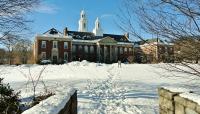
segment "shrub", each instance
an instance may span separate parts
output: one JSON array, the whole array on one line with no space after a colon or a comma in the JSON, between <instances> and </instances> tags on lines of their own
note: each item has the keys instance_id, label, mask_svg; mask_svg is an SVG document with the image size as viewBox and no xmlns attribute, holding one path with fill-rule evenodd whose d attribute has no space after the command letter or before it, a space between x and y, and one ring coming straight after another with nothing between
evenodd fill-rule
<instances>
[{"instance_id":1,"label":"shrub","mask_svg":"<svg viewBox=\"0 0 200 114\"><path fill-rule=\"evenodd\" d=\"M0 112L2 112L4 114L19 113L20 113L19 104L20 106L19 93L19 92L17 93L16 94L12 88L11 88L9 84L4 84L3 82L3 78L0 78Z\"/></svg>"}]
</instances>

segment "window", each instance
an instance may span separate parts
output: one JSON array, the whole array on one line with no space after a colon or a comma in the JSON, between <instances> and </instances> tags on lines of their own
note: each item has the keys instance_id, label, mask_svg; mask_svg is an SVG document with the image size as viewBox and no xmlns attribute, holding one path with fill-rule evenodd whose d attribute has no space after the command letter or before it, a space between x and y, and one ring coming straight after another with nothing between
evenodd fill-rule
<instances>
[{"instance_id":1,"label":"window","mask_svg":"<svg viewBox=\"0 0 200 114\"><path fill-rule=\"evenodd\" d=\"M41 55L42 60L46 59L46 52L42 52Z\"/></svg>"},{"instance_id":2,"label":"window","mask_svg":"<svg viewBox=\"0 0 200 114\"><path fill-rule=\"evenodd\" d=\"M46 48L46 41L42 41L41 49L42 48Z\"/></svg>"},{"instance_id":3,"label":"window","mask_svg":"<svg viewBox=\"0 0 200 114\"><path fill-rule=\"evenodd\" d=\"M67 49L68 47L68 42L64 42L64 49Z\"/></svg>"},{"instance_id":4,"label":"window","mask_svg":"<svg viewBox=\"0 0 200 114\"><path fill-rule=\"evenodd\" d=\"M58 48L57 43L57 41L53 41L53 48Z\"/></svg>"},{"instance_id":5,"label":"window","mask_svg":"<svg viewBox=\"0 0 200 114\"><path fill-rule=\"evenodd\" d=\"M68 52L64 52L64 60L68 60Z\"/></svg>"},{"instance_id":6,"label":"window","mask_svg":"<svg viewBox=\"0 0 200 114\"><path fill-rule=\"evenodd\" d=\"M88 46L84 46L84 52L87 53L88 53Z\"/></svg>"},{"instance_id":7,"label":"window","mask_svg":"<svg viewBox=\"0 0 200 114\"><path fill-rule=\"evenodd\" d=\"M76 52L76 45L73 45L72 48L72 52Z\"/></svg>"},{"instance_id":8,"label":"window","mask_svg":"<svg viewBox=\"0 0 200 114\"><path fill-rule=\"evenodd\" d=\"M94 46L90 46L90 52L93 53L94 53Z\"/></svg>"}]
</instances>

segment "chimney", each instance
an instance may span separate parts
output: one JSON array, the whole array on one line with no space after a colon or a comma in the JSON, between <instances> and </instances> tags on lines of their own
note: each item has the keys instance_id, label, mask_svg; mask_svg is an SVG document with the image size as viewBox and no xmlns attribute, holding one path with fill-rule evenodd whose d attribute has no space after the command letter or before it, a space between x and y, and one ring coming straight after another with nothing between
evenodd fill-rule
<instances>
[{"instance_id":1,"label":"chimney","mask_svg":"<svg viewBox=\"0 0 200 114\"><path fill-rule=\"evenodd\" d=\"M67 36L68 29L66 28L68 27L65 27L63 33L64 36Z\"/></svg>"},{"instance_id":2,"label":"chimney","mask_svg":"<svg viewBox=\"0 0 200 114\"><path fill-rule=\"evenodd\" d=\"M129 38L129 33L125 33L124 35L128 40Z\"/></svg>"}]
</instances>

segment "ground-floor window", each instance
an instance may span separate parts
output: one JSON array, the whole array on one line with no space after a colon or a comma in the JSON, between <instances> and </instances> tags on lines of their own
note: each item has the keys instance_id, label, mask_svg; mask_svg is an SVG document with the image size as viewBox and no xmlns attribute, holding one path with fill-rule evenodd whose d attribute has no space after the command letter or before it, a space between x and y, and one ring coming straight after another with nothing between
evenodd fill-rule
<instances>
[{"instance_id":1,"label":"ground-floor window","mask_svg":"<svg viewBox=\"0 0 200 114\"><path fill-rule=\"evenodd\" d=\"M46 52L42 52L41 54L41 58L42 60L46 59Z\"/></svg>"}]
</instances>

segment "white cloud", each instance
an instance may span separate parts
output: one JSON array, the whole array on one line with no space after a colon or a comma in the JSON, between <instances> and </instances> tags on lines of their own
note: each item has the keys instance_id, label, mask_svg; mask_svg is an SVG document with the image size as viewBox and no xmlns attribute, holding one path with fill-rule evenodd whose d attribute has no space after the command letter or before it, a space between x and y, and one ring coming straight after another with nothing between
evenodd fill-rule
<instances>
[{"instance_id":1,"label":"white cloud","mask_svg":"<svg viewBox=\"0 0 200 114\"><path fill-rule=\"evenodd\" d=\"M56 6L52 4L49 4L43 3L41 4L35 8L35 11L41 13L45 13L52 14L56 13L59 8Z\"/></svg>"},{"instance_id":2,"label":"white cloud","mask_svg":"<svg viewBox=\"0 0 200 114\"><path fill-rule=\"evenodd\" d=\"M103 16L102 14L100 18L105 18L114 17L116 15L110 14L103 14Z\"/></svg>"}]
</instances>

